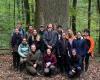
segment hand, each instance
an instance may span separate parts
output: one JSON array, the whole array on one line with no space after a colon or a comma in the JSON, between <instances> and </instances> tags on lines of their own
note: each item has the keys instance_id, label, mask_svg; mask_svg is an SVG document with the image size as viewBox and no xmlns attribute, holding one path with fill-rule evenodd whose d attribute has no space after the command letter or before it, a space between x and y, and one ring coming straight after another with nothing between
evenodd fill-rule
<instances>
[{"instance_id":1,"label":"hand","mask_svg":"<svg viewBox=\"0 0 100 80\"><path fill-rule=\"evenodd\" d=\"M36 68L37 66L37 64L34 64L33 67Z\"/></svg>"},{"instance_id":2,"label":"hand","mask_svg":"<svg viewBox=\"0 0 100 80\"><path fill-rule=\"evenodd\" d=\"M94 54L91 54L91 57L94 58Z\"/></svg>"},{"instance_id":3,"label":"hand","mask_svg":"<svg viewBox=\"0 0 100 80\"><path fill-rule=\"evenodd\" d=\"M46 65L46 67L49 67L51 64L51 62L47 62Z\"/></svg>"},{"instance_id":4,"label":"hand","mask_svg":"<svg viewBox=\"0 0 100 80\"><path fill-rule=\"evenodd\" d=\"M47 47L50 49L52 49L52 46L48 45Z\"/></svg>"}]
</instances>

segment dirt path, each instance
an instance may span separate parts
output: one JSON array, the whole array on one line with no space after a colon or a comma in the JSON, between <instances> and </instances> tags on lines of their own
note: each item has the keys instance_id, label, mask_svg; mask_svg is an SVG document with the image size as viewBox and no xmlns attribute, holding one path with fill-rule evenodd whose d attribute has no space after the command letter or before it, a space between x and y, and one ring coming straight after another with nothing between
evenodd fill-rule
<instances>
[{"instance_id":1,"label":"dirt path","mask_svg":"<svg viewBox=\"0 0 100 80\"><path fill-rule=\"evenodd\" d=\"M54 76L50 78L44 77L38 77L40 76L36 77L38 76L35 77L27 75L28 74L20 73L18 72L13 70L11 66L12 64L12 57L10 55L6 55L4 56L0 56L0 80L100 80L100 63L93 60L90 62L89 70L88 71L81 74L80 78L74 79L68 79L67 77L59 75Z\"/></svg>"}]
</instances>

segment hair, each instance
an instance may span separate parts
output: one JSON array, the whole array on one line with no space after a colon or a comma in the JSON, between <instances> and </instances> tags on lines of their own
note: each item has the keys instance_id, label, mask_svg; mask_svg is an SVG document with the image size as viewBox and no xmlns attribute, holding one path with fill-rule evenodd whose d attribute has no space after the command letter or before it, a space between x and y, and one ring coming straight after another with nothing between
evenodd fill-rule
<instances>
[{"instance_id":1,"label":"hair","mask_svg":"<svg viewBox=\"0 0 100 80\"><path fill-rule=\"evenodd\" d=\"M60 25L58 25L57 28L62 28L62 26Z\"/></svg>"},{"instance_id":2,"label":"hair","mask_svg":"<svg viewBox=\"0 0 100 80\"><path fill-rule=\"evenodd\" d=\"M88 29L84 29L84 32L88 33L90 36L90 30Z\"/></svg>"}]
</instances>

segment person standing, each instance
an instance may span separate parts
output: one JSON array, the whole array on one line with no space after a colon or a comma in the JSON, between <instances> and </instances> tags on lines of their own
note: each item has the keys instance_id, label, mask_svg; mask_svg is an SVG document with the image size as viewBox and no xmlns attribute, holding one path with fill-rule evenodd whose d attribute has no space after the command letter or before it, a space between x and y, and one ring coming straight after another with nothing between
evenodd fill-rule
<instances>
[{"instance_id":1,"label":"person standing","mask_svg":"<svg viewBox=\"0 0 100 80\"><path fill-rule=\"evenodd\" d=\"M43 40L46 46L46 50L48 48L53 50L51 51L55 51L55 47L57 42L57 34L53 29L53 25L52 24L48 24L47 29L44 33L43 38Z\"/></svg>"},{"instance_id":2,"label":"person standing","mask_svg":"<svg viewBox=\"0 0 100 80\"><path fill-rule=\"evenodd\" d=\"M20 34L18 29L16 28L13 35L12 34L11 43L12 50L13 60L13 65L14 69L18 69L17 70L19 69L19 64L20 58L18 52L18 47L22 41L22 39L21 34Z\"/></svg>"},{"instance_id":3,"label":"person standing","mask_svg":"<svg viewBox=\"0 0 100 80\"><path fill-rule=\"evenodd\" d=\"M85 71L89 70L88 69L89 63L89 57L91 57L89 56L94 57L94 52L95 42L93 38L92 37L91 35L90 37L90 31L87 29L85 29L84 32L84 38L86 41L86 45L87 43L86 47L86 51L87 51L85 59Z\"/></svg>"}]
</instances>

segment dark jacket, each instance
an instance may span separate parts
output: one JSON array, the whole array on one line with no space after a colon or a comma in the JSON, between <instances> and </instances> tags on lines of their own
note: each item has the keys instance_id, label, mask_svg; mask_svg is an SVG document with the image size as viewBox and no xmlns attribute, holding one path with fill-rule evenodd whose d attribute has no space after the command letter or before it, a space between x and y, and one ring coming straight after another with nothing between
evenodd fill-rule
<instances>
[{"instance_id":1,"label":"dark jacket","mask_svg":"<svg viewBox=\"0 0 100 80\"><path fill-rule=\"evenodd\" d=\"M22 41L22 38L20 33L18 34L14 33L12 36L11 41L11 46L15 52L16 50L17 52L18 47Z\"/></svg>"},{"instance_id":2,"label":"dark jacket","mask_svg":"<svg viewBox=\"0 0 100 80\"><path fill-rule=\"evenodd\" d=\"M76 67L81 66L81 65L82 61L81 63L82 59L80 55L75 55L77 56L71 56L71 67Z\"/></svg>"},{"instance_id":3,"label":"dark jacket","mask_svg":"<svg viewBox=\"0 0 100 80\"><path fill-rule=\"evenodd\" d=\"M71 54L71 47L69 41L66 39L61 38L58 43L58 55L65 55L70 56Z\"/></svg>"},{"instance_id":4,"label":"dark jacket","mask_svg":"<svg viewBox=\"0 0 100 80\"><path fill-rule=\"evenodd\" d=\"M53 31L45 31L43 35L43 40L46 46L49 45L53 47L56 45L57 39L57 32L52 30Z\"/></svg>"},{"instance_id":5,"label":"dark jacket","mask_svg":"<svg viewBox=\"0 0 100 80\"><path fill-rule=\"evenodd\" d=\"M45 54L43 60L44 60L44 64L45 66L47 62L51 62L52 65L56 65L57 61L57 60L54 54L49 55Z\"/></svg>"},{"instance_id":6,"label":"dark jacket","mask_svg":"<svg viewBox=\"0 0 100 80\"><path fill-rule=\"evenodd\" d=\"M40 48L39 43L40 45L40 35L36 35L36 36L31 35L28 40L29 47L30 46L33 44L35 44L38 50Z\"/></svg>"},{"instance_id":7,"label":"dark jacket","mask_svg":"<svg viewBox=\"0 0 100 80\"><path fill-rule=\"evenodd\" d=\"M85 56L86 54L86 46L85 48L86 44L86 41L84 39L78 38L80 39L75 39L73 42L73 48L77 50L75 51L81 56Z\"/></svg>"}]
</instances>

